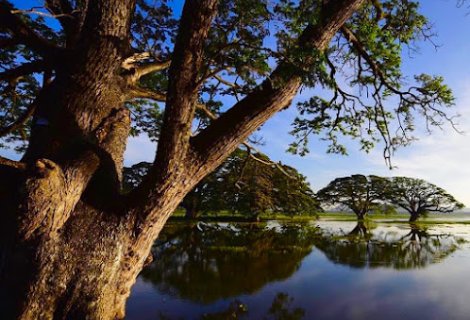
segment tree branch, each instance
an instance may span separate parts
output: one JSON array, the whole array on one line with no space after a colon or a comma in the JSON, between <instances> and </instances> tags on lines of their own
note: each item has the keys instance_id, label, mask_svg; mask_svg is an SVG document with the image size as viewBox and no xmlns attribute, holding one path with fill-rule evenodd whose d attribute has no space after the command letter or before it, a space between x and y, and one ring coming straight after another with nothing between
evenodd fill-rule
<instances>
[{"instance_id":1,"label":"tree branch","mask_svg":"<svg viewBox=\"0 0 470 320\"><path fill-rule=\"evenodd\" d=\"M33 50L45 57L53 55L60 49L55 45L39 35L33 30L18 16L12 13L13 8L12 8L5 2L0 2L0 25L10 30L13 34L16 39L21 43L25 44Z\"/></svg>"},{"instance_id":2,"label":"tree branch","mask_svg":"<svg viewBox=\"0 0 470 320\"><path fill-rule=\"evenodd\" d=\"M142 77L148 74L159 71L169 68L171 62L172 61L169 60L165 61L157 61L150 63L141 65L135 68L133 73L130 78L132 82L136 82Z\"/></svg>"},{"instance_id":3,"label":"tree branch","mask_svg":"<svg viewBox=\"0 0 470 320\"><path fill-rule=\"evenodd\" d=\"M202 161L201 166L217 166L231 152L255 130L274 114L288 106L300 87L301 83L301 76L288 71L292 69L288 62L283 62L276 69L256 90L249 94L192 139L191 144L198 156ZM349 17L363 4L365 0L343 0L339 1L328 1L322 11L322 19L315 25L308 25L298 40L299 46L304 49L314 49L322 51L327 47L332 38ZM291 74L287 80L285 74Z\"/></svg>"},{"instance_id":4,"label":"tree branch","mask_svg":"<svg viewBox=\"0 0 470 320\"><path fill-rule=\"evenodd\" d=\"M52 13L52 17L58 19L66 35L68 44L76 37L78 21L77 16L81 11L79 10L74 10L71 4L68 0L46 0L46 6L48 10Z\"/></svg>"},{"instance_id":5,"label":"tree branch","mask_svg":"<svg viewBox=\"0 0 470 320\"><path fill-rule=\"evenodd\" d=\"M256 161L269 166L274 166L283 174L290 178L294 178L286 172L279 163L269 160L264 160L256 156L253 152L254 150L256 154L264 155L261 151L256 148L251 144L247 141L243 141L242 144L247 150L248 156L249 157ZM207 106L203 104L199 104L198 103L197 108L201 110L212 120L216 120L217 116L207 108Z\"/></svg>"},{"instance_id":6,"label":"tree branch","mask_svg":"<svg viewBox=\"0 0 470 320\"><path fill-rule=\"evenodd\" d=\"M40 60L36 60L36 61L25 63L15 68L1 72L0 73L0 81L5 80L10 81L26 75L43 71L46 67L46 63L44 61Z\"/></svg>"},{"instance_id":7,"label":"tree branch","mask_svg":"<svg viewBox=\"0 0 470 320\"><path fill-rule=\"evenodd\" d=\"M141 53L136 53L129 57L125 59L122 63L122 68L129 71L127 78L130 83L135 83L142 77L148 74L159 71L164 70L169 68L172 60L161 61L157 61L142 63L142 61L148 60L153 58L149 52L139 52Z\"/></svg>"},{"instance_id":8,"label":"tree branch","mask_svg":"<svg viewBox=\"0 0 470 320\"><path fill-rule=\"evenodd\" d=\"M12 167L18 169L24 170L26 168L26 164L22 162L11 160L0 156L0 166L5 166Z\"/></svg>"},{"instance_id":9,"label":"tree branch","mask_svg":"<svg viewBox=\"0 0 470 320\"><path fill-rule=\"evenodd\" d=\"M145 88L143 88L136 86L132 86L128 91L127 95L129 99L134 99L138 98L149 99L161 102L165 102L166 100L166 94Z\"/></svg>"},{"instance_id":10,"label":"tree branch","mask_svg":"<svg viewBox=\"0 0 470 320\"><path fill-rule=\"evenodd\" d=\"M34 102L30 104L28 108L16 121L4 128L0 128L0 138L5 136L20 128L24 126L24 125L28 120L34 113L36 109L36 105Z\"/></svg>"},{"instance_id":11,"label":"tree branch","mask_svg":"<svg viewBox=\"0 0 470 320\"><path fill-rule=\"evenodd\" d=\"M159 141L155 165L163 175L171 171L175 161L181 161L186 155L188 148L191 131L191 126L196 106L198 77L203 60L203 51L205 40L216 12L218 0L202 0L198 1L186 1L184 6L179 29L169 73L169 82L161 136Z\"/></svg>"}]
</instances>

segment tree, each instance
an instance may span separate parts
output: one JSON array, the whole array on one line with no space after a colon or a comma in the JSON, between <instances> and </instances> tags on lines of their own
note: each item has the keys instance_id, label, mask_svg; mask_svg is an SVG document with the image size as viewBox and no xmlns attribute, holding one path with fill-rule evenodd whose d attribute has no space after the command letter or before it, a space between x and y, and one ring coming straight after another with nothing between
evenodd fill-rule
<instances>
[{"instance_id":1,"label":"tree","mask_svg":"<svg viewBox=\"0 0 470 320\"><path fill-rule=\"evenodd\" d=\"M319 206L314 194L304 176L299 173L295 168L279 163L274 163L265 155L257 153L252 157L246 157L251 154L242 150L238 157L229 160L224 172L220 177L221 184L219 188L223 191L220 195L215 195L215 199L220 197L225 200L218 202L222 206L221 210L229 210L235 212L239 212L257 220L261 213L282 213L290 215L312 214L319 211Z\"/></svg>"},{"instance_id":2,"label":"tree","mask_svg":"<svg viewBox=\"0 0 470 320\"><path fill-rule=\"evenodd\" d=\"M453 103L452 93L440 77L418 75L410 80L401 73L400 58L403 47L429 36L427 19L419 13L418 2L407 0L270 1L262 0L186 0L180 15L174 14L167 0L44 0L44 8L18 10L9 0L0 0L0 47L1 135L5 146L12 143L25 151L20 161L0 158L1 247L4 264L0 276L2 312L6 317L24 319L115 319L124 317L126 299L162 227L186 194L213 170L271 116L289 106L301 87L311 88L321 86L331 90L331 97L313 98L299 105L300 111L293 133L298 139L292 146L291 151L304 153L308 134L324 132L332 142L330 151L346 152L338 142L338 133L358 138L366 150L380 137L385 141L385 152L410 141L416 111L431 125L439 125L448 118L443 108ZM130 193L121 192L123 156L128 136L143 131L158 143L155 160L143 182ZM364 97L353 95L340 86L338 66L351 65L348 84L369 95ZM396 137L387 126L392 117L399 120L401 130ZM397 97L398 106L387 105L386 97Z\"/></svg>"},{"instance_id":3,"label":"tree","mask_svg":"<svg viewBox=\"0 0 470 320\"><path fill-rule=\"evenodd\" d=\"M410 222L416 221L419 217L428 212L437 212L448 213L458 209L462 209L464 205L456 200L454 197L441 188L424 180L406 177L394 177L390 179L390 186L384 194L385 199L389 200L393 204L405 210L410 213Z\"/></svg>"},{"instance_id":4,"label":"tree","mask_svg":"<svg viewBox=\"0 0 470 320\"><path fill-rule=\"evenodd\" d=\"M162 232L161 240L157 240L152 250L155 258L153 263L142 271L143 279L155 285L162 292L198 303L208 304L219 300L257 292L270 283L287 279L298 269L302 261L312 250L312 244L319 231L313 227L294 225L282 225L277 228L270 228L257 224L235 224L227 226L210 225L205 227L184 224L176 222L168 224Z\"/></svg>"},{"instance_id":5,"label":"tree","mask_svg":"<svg viewBox=\"0 0 470 320\"><path fill-rule=\"evenodd\" d=\"M393 232L374 232L368 229L365 224L358 222L357 226L348 234L335 232L328 230L323 231L321 235L317 236L314 246L325 254L330 261L355 268L391 268L399 270L422 268L443 260L448 257L461 247L463 239L450 234L433 234L415 224L410 224L409 231L405 234Z\"/></svg>"},{"instance_id":6,"label":"tree","mask_svg":"<svg viewBox=\"0 0 470 320\"><path fill-rule=\"evenodd\" d=\"M273 192L275 207L273 211L283 213L291 216L304 214L309 215L316 213L322 210L316 197L305 177L294 168L286 165L279 164L283 171L275 169L273 174L274 186L274 192Z\"/></svg>"},{"instance_id":7,"label":"tree","mask_svg":"<svg viewBox=\"0 0 470 320\"><path fill-rule=\"evenodd\" d=\"M253 219L257 219L260 214L266 212L279 212L291 215L310 214L319 211L319 206L314 194L304 176L299 173L296 169L279 163L274 163L265 155L259 153L253 154L243 150L237 149L213 172L200 181L185 197L180 205L186 210L186 218L192 219L196 218L202 213L222 211L228 211L241 213ZM129 168L124 168L124 189L129 192L140 184L151 167L151 163L141 162Z\"/></svg>"},{"instance_id":8,"label":"tree","mask_svg":"<svg viewBox=\"0 0 470 320\"><path fill-rule=\"evenodd\" d=\"M220 168L207 176L202 180L190 191L186 195L180 204L180 206L184 208L186 212L185 217L188 219L196 219L202 211L206 211L219 207L215 204L223 200L220 198L221 194L215 190L221 189L221 184L218 180L218 175L221 169ZM152 166L152 164L147 162L142 162L128 168L124 168L123 173L123 189L129 192L140 185Z\"/></svg>"},{"instance_id":9,"label":"tree","mask_svg":"<svg viewBox=\"0 0 470 320\"><path fill-rule=\"evenodd\" d=\"M331 182L317 193L317 198L322 202L329 204L339 204L348 208L354 212L359 220L363 220L365 215L370 211L376 208L382 199L382 195L381 191L384 187L385 179L375 176L353 175L348 177L337 178Z\"/></svg>"},{"instance_id":10,"label":"tree","mask_svg":"<svg viewBox=\"0 0 470 320\"><path fill-rule=\"evenodd\" d=\"M275 205L275 200L273 195L274 183L272 176L275 169L270 165L263 164L249 158L238 157L231 162L226 171L226 173L222 178L221 182L230 187L224 193L228 209L234 212L239 212L250 217L252 220L258 220L260 214L272 210ZM270 160L266 156L257 154L257 158L264 162Z\"/></svg>"}]
</instances>

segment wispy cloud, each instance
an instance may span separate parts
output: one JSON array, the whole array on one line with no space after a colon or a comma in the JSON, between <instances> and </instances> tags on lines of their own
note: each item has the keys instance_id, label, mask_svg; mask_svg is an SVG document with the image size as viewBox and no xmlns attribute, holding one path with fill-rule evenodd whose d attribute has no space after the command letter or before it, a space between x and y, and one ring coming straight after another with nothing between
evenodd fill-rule
<instances>
[{"instance_id":1,"label":"wispy cloud","mask_svg":"<svg viewBox=\"0 0 470 320\"><path fill-rule=\"evenodd\" d=\"M132 137L128 139L128 143L124 157L126 166L130 166L136 163L144 161L152 162L155 156L156 148L156 143L152 142L146 134L142 134L137 137Z\"/></svg>"},{"instance_id":2,"label":"wispy cloud","mask_svg":"<svg viewBox=\"0 0 470 320\"><path fill-rule=\"evenodd\" d=\"M466 83L458 92L464 93L457 102L455 110L462 115L458 120L460 129L465 132L461 135L448 127L444 131L436 130L430 135L423 136L410 147L406 150L400 151L394 157L393 162L398 168L391 171L383 171L383 175L400 175L420 178L428 180L444 188L466 204L470 206L470 167L469 163L470 157L470 93L470 83ZM378 152L374 152L369 159L369 163L376 169L383 165L383 160Z\"/></svg>"}]
</instances>

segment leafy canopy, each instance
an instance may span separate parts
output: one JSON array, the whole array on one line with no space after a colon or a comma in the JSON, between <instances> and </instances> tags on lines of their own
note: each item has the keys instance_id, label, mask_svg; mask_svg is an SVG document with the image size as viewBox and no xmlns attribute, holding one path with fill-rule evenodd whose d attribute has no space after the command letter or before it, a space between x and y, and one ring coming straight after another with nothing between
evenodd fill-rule
<instances>
[{"instance_id":1,"label":"leafy canopy","mask_svg":"<svg viewBox=\"0 0 470 320\"><path fill-rule=\"evenodd\" d=\"M308 141L313 133L330 142L328 152L347 153L340 136L349 136L358 140L363 150L368 151L381 140L384 145L384 156L388 160L395 147L411 143L418 118L423 120L429 130L453 119L446 110L455 102L452 93L440 76L421 74L409 77L403 73L401 54L406 49L414 51L419 41L432 39L433 35L429 21L419 12L419 1L403 0L368 0L338 32L325 53L299 47L297 40L305 28L321 19L322 0L220 0L218 11L205 46L204 63L199 76L199 103L205 107L199 109L193 127L196 132L207 126L212 116L222 113L230 105L255 89L279 64L284 63L282 78L287 79L294 74L301 75L304 89L323 88L312 92L311 96L297 103L299 114L293 124L292 134L295 139L288 150L303 155L308 152ZM9 28L1 27L0 32L0 123L1 148L14 146L20 152L29 137L29 121L37 94L54 76L55 70L54 62L39 50L31 50L27 40L16 38ZM131 51L148 53L137 65L171 60L179 20L179 3L166 0L138 0L131 26ZM73 27L70 21L81 22L87 1L70 1L67 15L57 15L56 1L46 1L31 10L15 10L8 0L0 0L1 7L10 9L28 27L55 47L62 48L73 46L75 32L64 32ZM139 78L138 85L144 95L126 102L132 112L133 126L132 134L146 133L152 139L158 142L168 82L168 72L163 68L157 72L150 72Z\"/></svg>"},{"instance_id":2,"label":"leafy canopy","mask_svg":"<svg viewBox=\"0 0 470 320\"><path fill-rule=\"evenodd\" d=\"M384 194L385 199L407 211L413 215L422 215L428 212L438 212L447 213L458 209L462 209L464 205L458 201L450 194L443 189L433 184L421 179L410 178L406 177L394 177L389 179L389 184Z\"/></svg>"},{"instance_id":3,"label":"leafy canopy","mask_svg":"<svg viewBox=\"0 0 470 320\"><path fill-rule=\"evenodd\" d=\"M350 209L360 217L372 210L378 211L383 210L390 210L389 206L398 207L405 210L415 217L426 214L428 212L437 212L448 213L458 209L462 209L464 205L458 201L450 194L443 189L433 184L421 179L406 177L394 177L388 178L375 176L354 175L347 177L343 177L335 179L317 193L317 199L324 204L331 205L341 205Z\"/></svg>"},{"instance_id":4,"label":"leafy canopy","mask_svg":"<svg viewBox=\"0 0 470 320\"><path fill-rule=\"evenodd\" d=\"M332 181L324 188L318 191L317 195L317 199L325 204L332 205L341 205L353 211L358 217L362 217L370 211L378 206L382 198L382 191L385 184L384 178L373 176L366 176L357 174L347 177L336 178Z\"/></svg>"},{"instance_id":5,"label":"leafy canopy","mask_svg":"<svg viewBox=\"0 0 470 320\"><path fill-rule=\"evenodd\" d=\"M262 213L280 213L291 215L313 214L320 210L318 202L305 177L292 167L271 162L267 155L257 154L253 157L246 151L238 149L218 168L196 185L194 189L188 193L181 204L183 208L194 213L201 213L223 211L237 212L249 216L255 217ZM124 170L124 179L125 189L129 190L138 186L151 167L150 163L142 162Z\"/></svg>"}]
</instances>

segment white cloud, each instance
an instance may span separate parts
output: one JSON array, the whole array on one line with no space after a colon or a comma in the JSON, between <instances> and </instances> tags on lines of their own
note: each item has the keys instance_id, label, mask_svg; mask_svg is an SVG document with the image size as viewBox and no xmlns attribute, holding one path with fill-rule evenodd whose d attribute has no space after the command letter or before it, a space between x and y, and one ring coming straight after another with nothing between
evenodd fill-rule
<instances>
[{"instance_id":1,"label":"white cloud","mask_svg":"<svg viewBox=\"0 0 470 320\"><path fill-rule=\"evenodd\" d=\"M470 82L458 91L465 94L458 100L455 110L462 115L458 120L459 124L459 130L465 131L463 135L456 132L448 127L443 131L435 130L433 134L420 137L420 140L414 143L406 150L399 151L394 157L393 162L398 168L391 171L379 169L386 176L399 175L421 178L436 184L444 188L469 207L470 205L470 192L469 188L470 182L470 96ZM372 157L368 158L370 163L376 168L383 167L383 160L378 152L374 152Z\"/></svg>"},{"instance_id":2,"label":"white cloud","mask_svg":"<svg viewBox=\"0 0 470 320\"><path fill-rule=\"evenodd\" d=\"M126 166L130 166L136 163L142 162L143 161L152 162L155 156L156 148L156 143L151 141L146 134L142 134L136 137L129 137L126 151L124 157Z\"/></svg>"}]
</instances>

